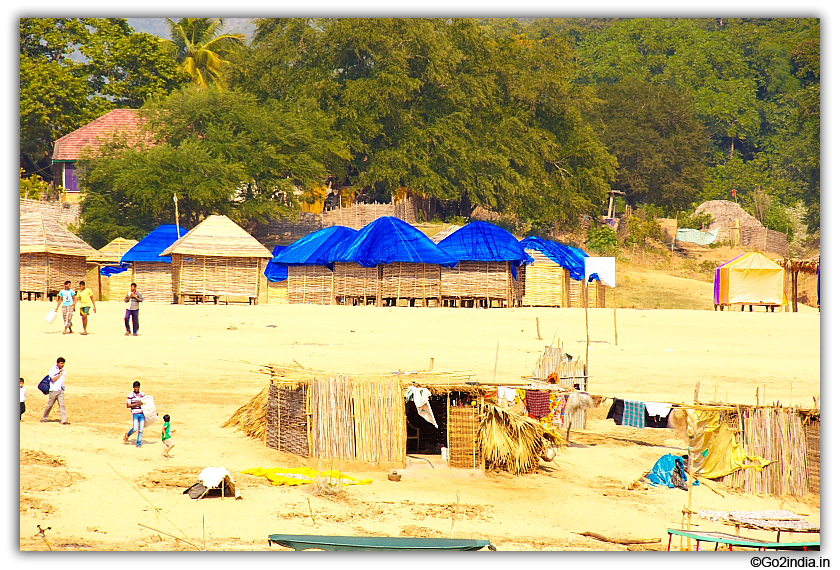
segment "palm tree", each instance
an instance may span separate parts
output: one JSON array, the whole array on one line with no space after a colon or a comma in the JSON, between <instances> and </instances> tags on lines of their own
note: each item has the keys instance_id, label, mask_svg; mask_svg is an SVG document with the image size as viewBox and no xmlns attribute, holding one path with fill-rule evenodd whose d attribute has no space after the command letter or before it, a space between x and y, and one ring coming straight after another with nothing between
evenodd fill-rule
<instances>
[{"instance_id":1,"label":"palm tree","mask_svg":"<svg viewBox=\"0 0 840 570\"><path fill-rule=\"evenodd\" d=\"M161 44L178 62L180 68L190 76L195 84L203 88L213 85L224 88L225 84L222 74L223 66L229 63L225 58L230 54L242 49L245 45L245 35L238 33L221 34L225 21L221 18L181 18L176 22L167 17L171 39L161 39Z\"/></svg>"}]
</instances>

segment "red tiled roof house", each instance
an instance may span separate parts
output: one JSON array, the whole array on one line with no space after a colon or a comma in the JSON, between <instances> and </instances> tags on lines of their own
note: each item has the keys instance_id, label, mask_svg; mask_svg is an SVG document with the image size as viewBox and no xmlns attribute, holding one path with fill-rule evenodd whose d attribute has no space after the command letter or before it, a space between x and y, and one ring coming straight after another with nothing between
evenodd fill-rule
<instances>
[{"instance_id":1,"label":"red tiled roof house","mask_svg":"<svg viewBox=\"0 0 840 570\"><path fill-rule=\"evenodd\" d=\"M98 118L84 126L60 138L55 142L52 158L52 166L55 183L64 187L66 191L68 201L77 201L79 196L79 189L76 163L86 149L96 150L116 133L121 132L132 134L139 133L142 122L136 109L115 109Z\"/></svg>"}]
</instances>

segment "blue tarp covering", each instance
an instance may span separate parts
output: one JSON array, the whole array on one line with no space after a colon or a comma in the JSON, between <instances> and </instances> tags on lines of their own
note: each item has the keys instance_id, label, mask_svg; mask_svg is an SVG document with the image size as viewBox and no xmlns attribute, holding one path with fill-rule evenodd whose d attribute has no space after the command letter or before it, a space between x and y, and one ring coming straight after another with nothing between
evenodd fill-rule
<instances>
[{"instance_id":1,"label":"blue tarp covering","mask_svg":"<svg viewBox=\"0 0 840 570\"><path fill-rule=\"evenodd\" d=\"M353 239L342 243L338 251L332 257L331 261L340 262L354 262L366 267L374 267L380 264L399 262L437 264L453 268L459 261L444 253L435 243L419 230L402 220L395 217L386 216L378 218L360 230Z\"/></svg>"},{"instance_id":2,"label":"blue tarp covering","mask_svg":"<svg viewBox=\"0 0 840 570\"><path fill-rule=\"evenodd\" d=\"M108 266L100 268L100 275L104 276L109 277L116 274L122 273L128 270L131 266L127 265L112 266Z\"/></svg>"},{"instance_id":3,"label":"blue tarp covering","mask_svg":"<svg viewBox=\"0 0 840 570\"><path fill-rule=\"evenodd\" d=\"M671 488L675 488L673 481L672 475L676 466L678 465L683 480L687 481L687 475L683 458L674 454L668 454L661 457L654 465L647 477L651 484L656 485L665 485ZM693 485L699 485L699 482L695 480Z\"/></svg>"},{"instance_id":4,"label":"blue tarp covering","mask_svg":"<svg viewBox=\"0 0 840 570\"><path fill-rule=\"evenodd\" d=\"M532 236L523 240L519 243L525 248L539 251L563 267L569 270L571 278L579 281L583 280L585 273L585 263L584 258L589 257L587 253L580 249L565 245L555 241L547 240L536 236Z\"/></svg>"},{"instance_id":5,"label":"blue tarp covering","mask_svg":"<svg viewBox=\"0 0 840 570\"><path fill-rule=\"evenodd\" d=\"M269 282L276 282L283 281L288 279L288 266L283 264L275 263L273 259L267 263L264 273ZM283 246L277 245L272 252L272 255L276 256L286 250L288 246Z\"/></svg>"},{"instance_id":6,"label":"blue tarp covering","mask_svg":"<svg viewBox=\"0 0 840 570\"><path fill-rule=\"evenodd\" d=\"M121 263L142 262L156 262L171 263L171 256L160 257L159 254L161 253L178 239L178 229L180 229L180 236L182 237L188 233L188 230L172 224L159 226L125 253L121 259Z\"/></svg>"},{"instance_id":7,"label":"blue tarp covering","mask_svg":"<svg viewBox=\"0 0 840 570\"><path fill-rule=\"evenodd\" d=\"M332 226L312 233L298 240L290 245L281 253L272 259L273 263L285 265L323 265L330 266L332 259L342 248L342 243L349 241L359 233L353 229L342 226Z\"/></svg>"},{"instance_id":8,"label":"blue tarp covering","mask_svg":"<svg viewBox=\"0 0 840 570\"><path fill-rule=\"evenodd\" d=\"M439 245L440 249L460 261L513 262L517 265L523 262L528 263L533 262L533 258L525 252L517 239L507 231L491 223L479 221L470 223L444 239Z\"/></svg>"}]
</instances>

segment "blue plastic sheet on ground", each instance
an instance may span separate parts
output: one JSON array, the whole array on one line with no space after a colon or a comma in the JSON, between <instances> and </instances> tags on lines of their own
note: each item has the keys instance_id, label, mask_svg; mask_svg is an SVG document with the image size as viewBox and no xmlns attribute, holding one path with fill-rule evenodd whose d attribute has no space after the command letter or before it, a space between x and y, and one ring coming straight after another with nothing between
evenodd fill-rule
<instances>
[{"instance_id":1,"label":"blue plastic sheet on ground","mask_svg":"<svg viewBox=\"0 0 840 570\"><path fill-rule=\"evenodd\" d=\"M587 253L580 249L565 245L554 241L548 240L535 236L531 236L519 242L525 248L539 251L563 267L569 270L571 278L579 281L583 280L585 273L585 263L584 258L589 257Z\"/></svg>"},{"instance_id":2,"label":"blue plastic sheet on ground","mask_svg":"<svg viewBox=\"0 0 840 570\"><path fill-rule=\"evenodd\" d=\"M457 265L458 261L443 251L422 232L399 218L388 216L378 218L360 230L353 239L342 243L340 250L332 257L331 262L354 262L366 267L374 267L378 265L399 262L436 264L451 267Z\"/></svg>"},{"instance_id":3,"label":"blue plastic sheet on ground","mask_svg":"<svg viewBox=\"0 0 840 570\"><path fill-rule=\"evenodd\" d=\"M296 241L274 256L272 262L286 266L293 265L324 265L329 266L336 255L343 250L343 244L349 241L359 233L353 229L343 226L331 226L312 233Z\"/></svg>"},{"instance_id":4,"label":"blue plastic sheet on ground","mask_svg":"<svg viewBox=\"0 0 840 570\"><path fill-rule=\"evenodd\" d=\"M127 271L131 267L127 264L123 265L115 266L105 266L100 269L100 275L108 277L117 274Z\"/></svg>"},{"instance_id":5,"label":"blue plastic sheet on ground","mask_svg":"<svg viewBox=\"0 0 840 570\"><path fill-rule=\"evenodd\" d=\"M687 476L684 461L682 457L674 454L666 454L659 459L654 465L647 477L651 484L656 485L664 485L670 488L675 488L672 476L676 466L679 466L683 481L687 480ZM695 480L693 484L698 486L699 482Z\"/></svg>"},{"instance_id":6,"label":"blue plastic sheet on ground","mask_svg":"<svg viewBox=\"0 0 840 570\"><path fill-rule=\"evenodd\" d=\"M288 266L286 265L275 263L272 258L267 264L264 273L269 282L276 282L288 280ZM278 245L272 250L272 255L276 256L286 250L288 246L282 246Z\"/></svg>"},{"instance_id":7,"label":"blue plastic sheet on ground","mask_svg":"<svg viewBox=\"0 0 840 570\"><path fill-rule=\"evenodd\" d=\"M178 239L178 232L180 229L180 237L185 236L189 231L173 224L159 226L125 253L121 259L121 263L142 262L156 262L171 263L171 256L158 256Z\"/></svg>"},{"instance_id":8,"label":"blue plastic sheet on ground","mask_svg":"<svg viewBox=\"0 0 840 570\"><path fill-rule=\"evenodd\" d=\"M511 262L520 263L532 263L533 259L524 249L515 236L498 226L487 222L478 221L468 224L444 239L439 243L439 248L459 261Z\"/></svg>"}]
</instances>

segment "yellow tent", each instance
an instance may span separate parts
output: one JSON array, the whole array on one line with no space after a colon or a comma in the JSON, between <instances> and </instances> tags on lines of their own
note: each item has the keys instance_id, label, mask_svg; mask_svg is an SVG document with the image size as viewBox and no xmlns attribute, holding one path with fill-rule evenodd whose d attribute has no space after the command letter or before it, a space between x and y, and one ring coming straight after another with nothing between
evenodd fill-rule
<instances>
[{"instance_id":1,"label":"yellow tent","mask_svg":"<svg viewBox=\"0 0 840 570\"><path fill-rule=\"evenodd\" d=\"M785 304L784 283L784 268L759 253L746 253L716 268L714 294L715 305L747 304L752 305L781 305Z\"/></svg>"}]
</instances>

